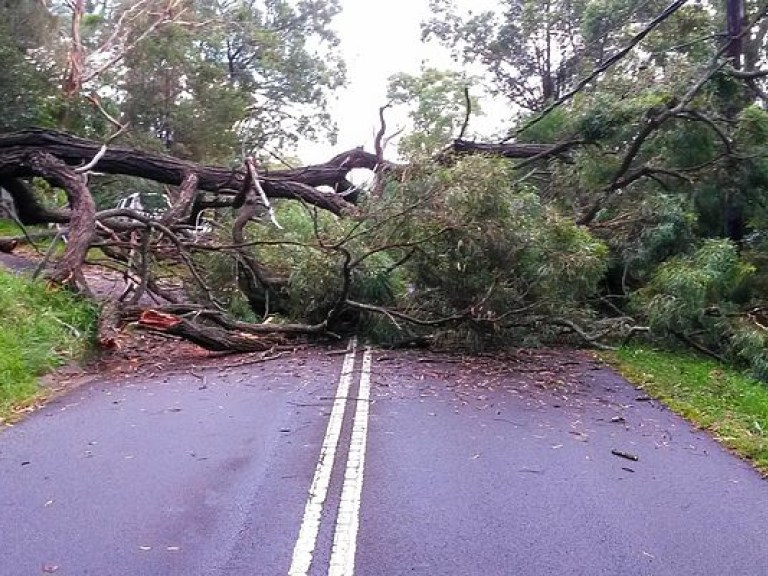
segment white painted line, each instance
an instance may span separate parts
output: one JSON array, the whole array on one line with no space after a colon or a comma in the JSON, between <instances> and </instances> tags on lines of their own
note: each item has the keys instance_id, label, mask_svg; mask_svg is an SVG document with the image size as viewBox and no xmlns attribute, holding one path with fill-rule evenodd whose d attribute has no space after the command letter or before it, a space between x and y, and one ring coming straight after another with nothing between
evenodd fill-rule
<instances>
[{"instance_id":1,"label":"white painted line","mask_svg":"<svg viewBox=\"0 0 768 576\"><path fill-rule=\"evenodd\" d=\"M367 348L364 354L356 409L348 457L330 561L328 576L354 576L355 559L364 470L370 402L371 349Z\"/></svg>"},{"instance_id":2,"label":"white painted line","mask_svg":"<svg viewBox=\"0 0 768 576\"><path fill-rule=\"evenodd\" d=\"M297 541L294 548L289 576L306 576L310 568L318 534L323 506L326 499L345 411L347 398L352 380L357 343L353 338L350 342L350 349L345 356L335 399L312 482L309 489L309 495Z\"/></svg>"}]
</instances>

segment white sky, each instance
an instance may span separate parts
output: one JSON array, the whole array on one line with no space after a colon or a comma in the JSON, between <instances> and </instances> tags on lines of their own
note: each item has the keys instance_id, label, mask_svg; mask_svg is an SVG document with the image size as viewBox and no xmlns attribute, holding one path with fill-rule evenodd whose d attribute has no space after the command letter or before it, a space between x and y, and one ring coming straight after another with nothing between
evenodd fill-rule
<instances>
[{"instance_id":1,"label":"white sky","mask_svg":"<svg viewBox=\"0 0 768 576\"><path fill-rule=\"evenodd\" d=\"M331 112L339 127L338 145L332 148L327 144L306 144L299 147L299 154L305 162L323 162L336 153L361 145L372 151L374 134L378 127L378 108L386 103L386 82L388 77L398 72L418 73L423 65L441 68L453 67L448 50L432 42L425 44L420 39L420 23L429 16L428 0L342 0L343 11L335 21L335 27L341 39L340 50L347 64L347 86L337 91L338 100L332 104ZM457 0L457 4L478 11L495 5L494 0ZM403 119L389 111L387 119L390 134L399 122L402 126ZM394 157L395 150L388 152Z\"/></svg>"}]
</instances>

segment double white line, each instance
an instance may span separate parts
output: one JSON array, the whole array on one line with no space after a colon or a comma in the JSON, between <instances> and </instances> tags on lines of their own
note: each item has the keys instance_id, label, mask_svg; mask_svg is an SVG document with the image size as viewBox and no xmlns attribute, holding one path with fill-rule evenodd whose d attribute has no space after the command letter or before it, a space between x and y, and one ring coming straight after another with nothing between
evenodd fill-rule
<instances>
[{"instance_id":1,"label":"double white line","mask_svg":"<svg viewBox=\"0 0 768 576\"><path fill-rule=\"evenodd\" d=\"M355 557L364 467L370 400L371 349L366 347L364 353L352 433L343 484L328 572L328 576L353 576ZM350 389L353 379L357 342L353 339L344 360L338 388L309 493L298 538L294 548L289 576L306 576L310 568L320 526L323 507L326 500Z\"/></svg>"}]
</instances>

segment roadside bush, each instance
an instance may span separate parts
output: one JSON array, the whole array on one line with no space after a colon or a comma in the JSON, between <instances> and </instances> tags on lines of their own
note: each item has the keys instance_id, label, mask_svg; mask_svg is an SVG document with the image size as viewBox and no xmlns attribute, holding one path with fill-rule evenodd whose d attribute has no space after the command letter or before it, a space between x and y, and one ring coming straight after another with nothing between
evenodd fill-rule
<instances>
[{"instance_id":1,"label":"roadside bush","mask_svg":"<svg viewBox=\"0 0 768 576\"><path fill-rule=\"evenodd\" d=\"M768 330L760 319L744 311L744 305L738 302L748 290L755 273L754 267L742 260L735 245L727 240L708 240L691 255L676 258L660 266L649 284L634 295L636 309L646 317L652 330L659 336L681 336L739 364L746 365L755 377L768 382Z\"/></svg>"},{"instance_id":2,"label":"roadside bush","mask_svg":"<svg viewBox=\"0 0 768 576\"><path fill-rule=\"evenodd\" d=\"M733 332L730 344L738 362L747 364L752 375L757 379L768 382L768 331L763 327L756 326L754 322L749 320L740 319L733 322Z\"/></svg>"},{"instance_id":3,"label":"roadside bush","mask_svg":"<svg viewBox=\"0 0 768 576\"><path fill-rule=\"evenodd\" d=\"M644 310L652 329L664 333L704 331L717 343L722 329L723 315L735 310L731 298L755 270L739 258L736 246L729 240L706 240L701 247L692 254L675 258L659 266L649 283L635 295L638 312ZM717 314L713 313L716 307Z\"/></svg>"}]
</instances>

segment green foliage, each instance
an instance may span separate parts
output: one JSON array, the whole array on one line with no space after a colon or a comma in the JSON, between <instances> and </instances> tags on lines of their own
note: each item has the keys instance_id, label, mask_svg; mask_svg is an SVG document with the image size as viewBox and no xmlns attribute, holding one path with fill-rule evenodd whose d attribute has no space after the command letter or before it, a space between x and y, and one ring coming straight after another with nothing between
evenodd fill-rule
<instances>
[{"instance_id":1,"label":"green foliage","mask_svg":"<svg viewBox=\"0 0 768 576\"><path fill-rule=\"evenodd\" d=\"M399 274L389 270L393 263L391 256L385 251L377 251L375 235L371 231L374 221L360 223L320 214L314 219L302 207L291 204L283 204L278 212L278 219L288 232L280 234L282 241L294 243L293 246L271 246L260 249L264 262L274 269L282 266L287 276L287 288L290 318L320 323L337 302L343 288L343 271L344 254L334 247L341 246L348 252L352 261L357 262L350 272L349 299L376 305L394 305L395 295L403 289ZM273 228L268 228L268 235L274 237L277 231Z\"/></svg>"},{"instance_id":2,"label":"green foliage","mask_svg":"<svg viewBox=\"0 0 768 576\"><path fill-rule=\"evenodd\" d=\"M521 142L546 143L555 143L568 138L570 134L574 132L573 122L574 118L570 110L564 107L558 107L548 114L542 119L524 130L517 139ZM525 117L520 121L524 126L529 123L529 118Z\"/></svg>"},{"instance_id":3,"label":"green foliage","mask_svg":"<svg viewBox=\"0 0 768 576\"><path fill-rule=\"evenodd\" d=\"M428 39L434 39L453 49L455 56L467 63L482 62L488 66L498 92L509 98L518 108L531 111L540 110L544 104L562 94L580 70L578 63L573 61L580 42L574 40L582 20L585 2L570 2L555 0L544 4L533 0L504 0L493 10L463 13L449 0L430 0L430 6L433 17L423 25L423 36Z\"/></svg>"},{"instance_id":4,"label":"green foliage","mask_svg":"<svg viewBox=\"0 0 768 576\"><path fill-rule=\"evenodd\" d=\"M755 313L739 313L741 300L749 296L755 277L755 267L742 259L734 245L727 240L708 240L691 255L678 257L660 266L651 281L635 294L637 307L648 320L652 329L659 335L676 334L688 335L711 350L719 353L738 364L747 366L755 378L768 381L768 331L761 322L759 307ZM756 291L757 296L763 296L763 292Z\"/></svg>"},{"instance_id":5,"label":"green foliage","mask_svg":"<svg viewBox=\"0 0 768 576\"><path fill-rule=\"evenodd\" d=\"M728 240L708 240L690 256L680 256L661 265L647 286L636 294L638 308L644 310L653 329L663 333L681 332L686 333L701 329L711 331L714 339L721 328L722 319L720 315L713 316L707 313L713 306L727 312L734 293L744 284L755 270L740 259L736 247Z\"/></svg>"},{"instance_id":6,"label":"green foliage","mask_svg":"<svg viewBox=\"0 0 768 576\"><path fill-rule=\"evenodd\" d=\"M345 276L350 280L346 298L365 305L392 308L406 314L434 320L446 316L465 316L467 320L452 328L452 333L477 347L511 338L544 337L539 324L549 318L588 318L591 314L589 305L607 268L608 252L606 245L543 203L531 189L514 183L514 174L508 162L470 156L449 167L436 167L430 163L415 168L411 178L389 185L387 197L364 203L365 217L340 219L325 213L315 214L294 203L279 202L275 214L283 229L272 226L266 219L249 225L247 239L254 243L249 254L272 272L281 289L281 312L273 321L323 322L337 305L345 290ZM420 330L391 316L346 308L339 321L355 324L370 336L389 343ZM200 261L207 283L230 310L242 313L242 302L235 291L237 266L217 254ZM529 328L520 330L514 325L526 309L533 315L523 322Z\"/></svg>"},{"instance_id":7,"label":"green foliage","mask_svg":"<svg viewBox=\"0 0 768 576\"><path fill-rule=\"evenodd\" d=\"M741 319L733 322L731 344L733 350L738 359L747 365L754 377L768 383L768 331L765 327L759 326L749 320Z\"/></svg>"},{"instance_id":8,"label":"green foliage","mask_svg":"<svg viewBox=\"0 0 768 576\"><path fill-rule=\"evenodd\" d=\"M410 211L395 223L403 240L419 241L418 249L404 267L411 287L410 306L437 315L468 314L475 318L499 319L515 314L515 310L532 306L542 314L567 315L585 307L586 300L593 296L606 268L608 252L605 245L543 203L532 190L514 184L514 175L507 162L479 157L470 157L457 162L453 167L430 170L404 185L399 192L405 202L421 201L418 208ZM482 332L488 329L499 330L505 323L488 322L488 327L478 323L471 328Z\"/></svg>"},{"instance_id":9,"label":"green foliage","mask_svg":"<svg viewBox=\"0 0 768 576\"><path fill-rule=\"evenodd\" d=\"M90 346L96 323L96 310L94 306L65 292L51 291L42 282L33 282L0 271L0 306L2 320L0 327L0 421L8 415L11 408L28 400L37 392L37 377L67 361L80 357Z\"/></svg>"},{"instance_id":10,"label":"green foliage","mask_svg":"<svg viewBox=\"0 0 768 576\"><path fill-rule=\"evenodd\" d=\"M72 8L59 1L48 3L31 0L1 0L0 5L0 106L4 111L0 129L16 128L33 124L52 126L101 141L113 132L114 127L83 95L99 94L103 108L112 116L131 123L130 140L183 157L209 163L227 163L233 158L264 146L291 147L300 139L332 138L336 130L326 110L330 92L342 83L346 69L336 53L338 42L330 23L340 10L337 0L298 2L283 0L255 3L246 0L206 3L184 0L165 22L158 19L167 9L165 0L151 0L137 4L131 0L109 0L85 3L78 35L82 43L84 85L78 94L63 94L61 81L66 75L72 43ZM114 58L118 59L92 78L88 75Z\"/></svg>"},{"instance_id":11,"label":"green foliage","mask_svg":"<svg viewBox=\"0 0 768 576\"><path fill-rule=\"evenodd\" d=\"M631 125L638 121L638 111L644 107L632 100L618 99L609 94L600 94L588 101L586 108L579 116L579 132L588 142L596 142L621 137Z\"/></svg>"},{"instance_id":12,"label":"green foliage","mask_svg":"<svg viewBox=\"0 0 768 576\"><path fill-rule=\"evenodd\" d=\"M680 122L667 124L654 140L653 151L665 159L670 165L682 170L704 164L712 159L717 153L716 136L710 128L702 123L685 123Z\"/></svg>"},{"instance_id":13,"label":"green foliage","mask_svg":"<svg viewBox=\"0 0 768 576\"><path fill-rule=\"evenodd\" d=\"M344 283L343 266L344 254L339 247L350 254L351 259L357 262L350 272L349 299L377 305L390 305L395 303L395 295L404 292L404 283L398 270L390 270L393 263L392 257L384 251L377 251L374 246L375 240L368 227L376 224L338 218L326 213L311 213L303 206L289 202L277 202L276 217L284 230L277 229L265 218L248 226L247 240L254 243L248 253L268 269L282 289L282 315L275 320L317 323L324 321L341 296ZM220 254L196 255L196 260L207 284L217 299L231 312L242 319L249 320L256 319L237 287L238 268L235 259L224 257Z\"/></svg>"},{"instance_id":14,"label":"green foliage","mask_svg":"<svg viewBox=\"0 0 768 576\"><path fill-rule=\"evenodd\" d=\"M46 77L45 71L36 68L26 55L24 44L31 41L14 35L7 17L8 8L3 9L0 5L0 109L3 113L0 117L0 131L12 130L46 123L46 102L53 92L53 88Z\"/></svg>"},{"instance_id":15,"label":"green foliage","mask_svg":"<svg viewBox=\"0 0 768 576\"><path fill-rule=\"evenodd\" d=\"M609 228L605 238L612 250L624 284L638 285L646 282L659 264L678 254L685 253L695 243L695 216L690 212L686 201L679 196L665 195L650 195L631 208L636 218L630 225L621 226L616 229ZM604 220L609 222L617 214L607 213L600 217L599 224ZM626 286L622 286L622 291L626 290Z\"/></svg>"},{"instance_id":16,"label":"green foliage","mask_svg":"<svg viewBox=\"0 0 768 576\"><path fill-rule=\"evenodd\" d=\"M215 298L216 302L236 318L245 321L258 321L250 307L245 297L238 287L237 276L238 272L236 260L225 254L202 252L194 254L193 261L211 295ZM180 274L184 279L185 289L196 301L206 301L208 295L187 270L181 270Z\"/></svg>"},{"instance_id":17,"label":"green foliage","mask_svg":"<svg viewBox=\"0 0 768 576\"><path fill-rule=\"evenodd\" d=\"M738 125L735 136L739 142L746 147L753 147L768 146L768 112L756 105L752 105L743 109L740 114L738 120Z\"/></svg>"},{"instance_id":18,"label":"green foliage","mask_svg":"<svg viewBox=\"0 0 768 576\"><path fill-rule=\"evenodd\" d=\"M282 0L258 4L239 0L234 2L190 5L183 22L165 25L139 43L126 59L126 72L118 79L126 95L124 110L134 127L160 140L167 149L178 156L211 162L225 162L247 150L257 150L268 144L281 148L293 145L301 138L315 139L333 134L334 128L326 111L328 94L344 79L344 68L334 51L337 40L329 25L339 10L337 0L294 3ZM137 25L134 37L142 33L143 28ZM118 8L112 18L117 19L121 12Z\"/></svg>"},{"instance_id":19,"label":"green foliage","mask_svg":"<svg viewBox=\"0 0 768 576\"><path fill-rule=\"evenodd\" d=\"M752 460L761 471L768 472L768 389L764 384L716 362L686 353L653 350L640 346L624 348L614 355L603 354L605 358L633 382L703 429L711 431L722 443L743 456Z\"/></svg>"},{"instance_id":20,"label":"green foliage","mask_svg":"<svg viewBox=\"0 0 768 576\"><path fill-rule=\"evenodd\" d=\"M564 94L602 62L625 46L629 39L663 11L668 3L661 0L547 0L501 0L492 8L479 12L473 8L460 9L452 0L430 0L432 17L423 24L423 36L451 48L455 57L469 63L481 62L487 67L495 89L524 111L537 111ZM722 27L716 7L691 5L682 8L644 40L643 50L630 53L604 77L603 82L610 84L609 89L622 87L614 94L633 93L644 78L651 84L671 84L688 78L695 67L704 66L716 45L710 39Z\"/></svg>"},{"instance_id":21,"label":"green foliage","mask_svg":"<svg viewBox=\"0 0 768 576\"><path fill-rule=\"evenodd\" d=\"M457 136L466 116L466 102L465 89L472 85L473 80L460 73L427 68L417 76L404 73L396 74L388 79L388 98L391 103L409 106L409 117L413 124L413 132L403 138L399 146L401 153L418 158L427 158L450 143L451 139ZM482 114L477 99L470 97L471 112L476 116Z\"/></svg>"}]
</instances>

